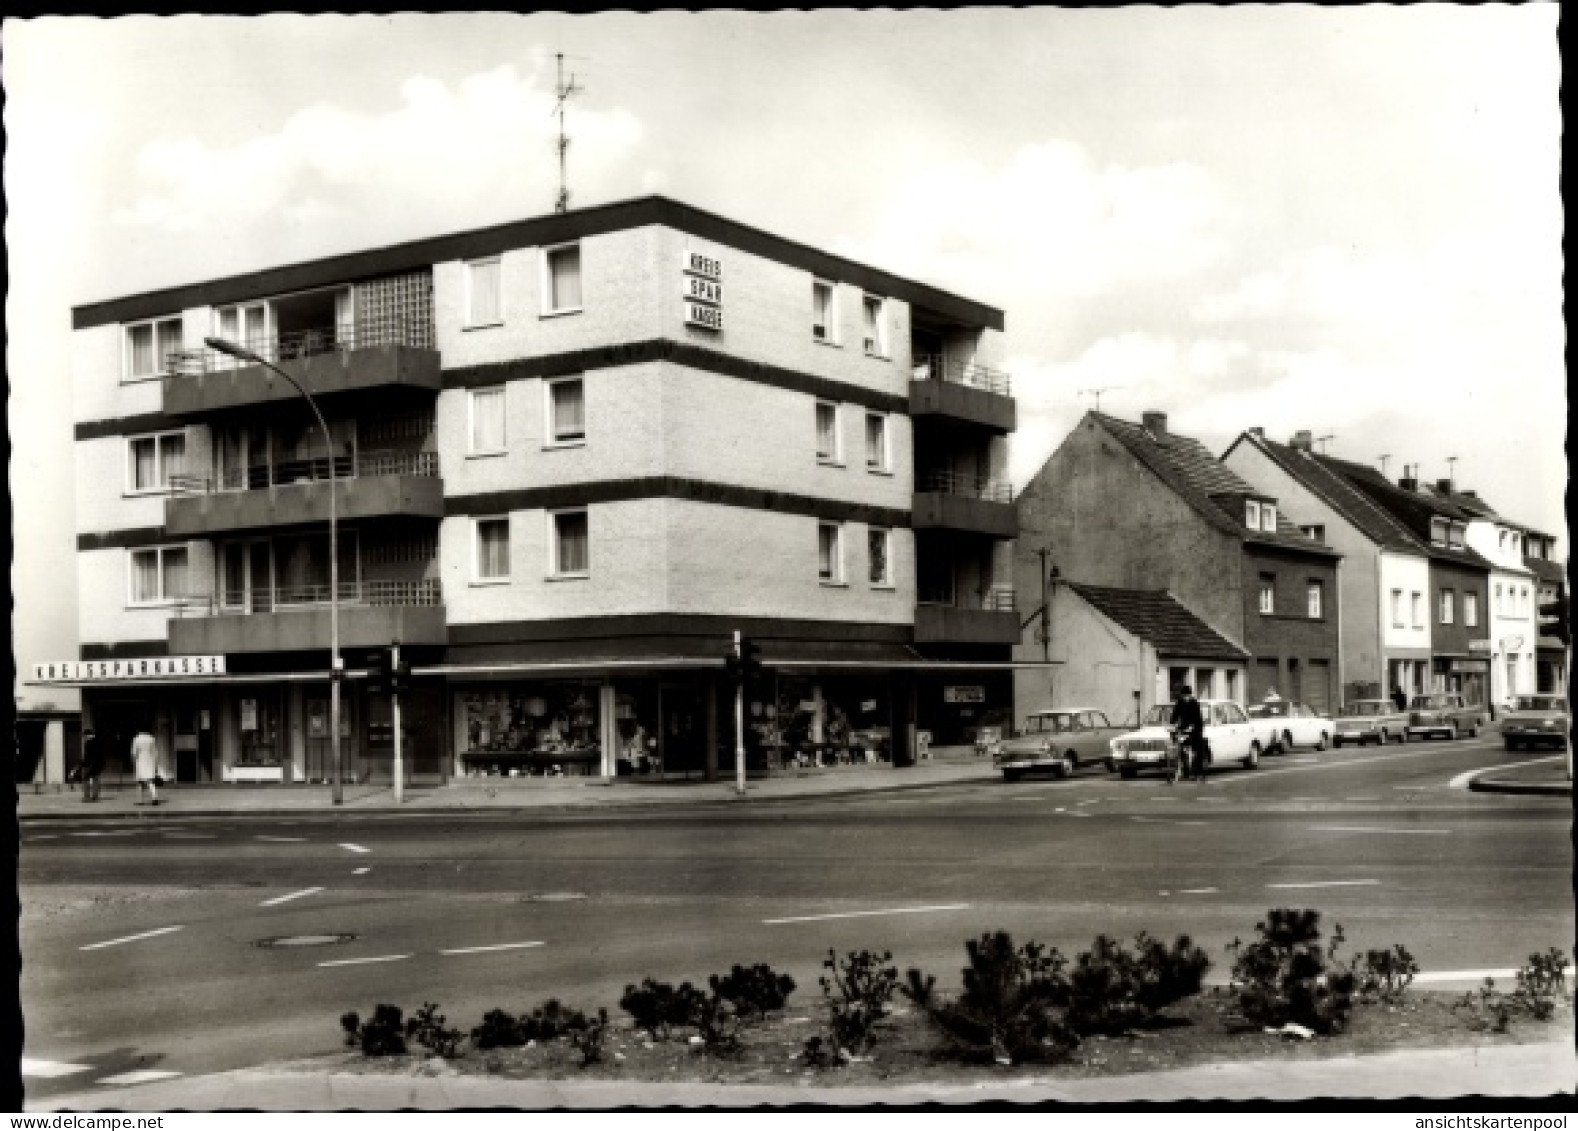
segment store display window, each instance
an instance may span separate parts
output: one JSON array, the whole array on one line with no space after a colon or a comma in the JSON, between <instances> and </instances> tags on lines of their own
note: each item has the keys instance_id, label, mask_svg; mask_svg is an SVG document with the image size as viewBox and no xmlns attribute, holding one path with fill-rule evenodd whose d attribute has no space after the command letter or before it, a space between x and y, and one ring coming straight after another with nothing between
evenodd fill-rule
<instances>
[{"instance_id":1,"label":"store display window","mask_svg":"<svg viewBox=\"0 0 1578 1131\"><path fill-rule=\"evenodd\" d=\"M462 759L468 774L519 776L596 775L601 763L599 685L593 682L561 681L514 685L459 693L457 706L465 723L465 748Z\"/></svg>"}]
</instances>

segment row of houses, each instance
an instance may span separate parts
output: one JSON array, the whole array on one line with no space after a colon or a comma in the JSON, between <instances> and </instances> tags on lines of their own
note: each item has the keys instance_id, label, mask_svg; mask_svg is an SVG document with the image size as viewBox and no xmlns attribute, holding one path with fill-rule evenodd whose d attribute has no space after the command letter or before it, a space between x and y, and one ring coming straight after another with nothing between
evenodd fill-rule
<instances>
[{"instance_id":1,"label":"row of houses","mask_svg":"<svg viewBox=\"0 0 1578 1131\"><path fill-rule=\"evenodd\" d=\"M405 773L420 782L471 774L714 775L732 768L733 701L722 670L737 631L759 644L768 673L746 696L747 756L756 767L914 757L926 744L964 743L985 720L1070 696L1116 695L1122 718L1167 695L1179 676L1241 701L1275 688L1326 707L1357 687L1462 685L1485 697L1535 686L1533 668L1495 666L1534 655L1533 605L1490 587L1532 587L1538 575L1481 528L1515 529L1466 496L1374 482L1336 462L1247 436L1220 460L1151 413L1138 425L1091 413L1016 500L1005 470L1018 410L1002 360L1003 311L659 196L79 305L72 312L79 637L76 655L34 667L35 683L81 688L84 718L119 761L139 728L153 731L169 778L191 783L321 781L331 772L331 651L342 660L340 735L346 777L380 782L393 774L394 704L362 676L393 645L413 672L400 704ZM1452 591L1454 620L1420 625L1417 603Z\"/></svg>"}]
</instances>

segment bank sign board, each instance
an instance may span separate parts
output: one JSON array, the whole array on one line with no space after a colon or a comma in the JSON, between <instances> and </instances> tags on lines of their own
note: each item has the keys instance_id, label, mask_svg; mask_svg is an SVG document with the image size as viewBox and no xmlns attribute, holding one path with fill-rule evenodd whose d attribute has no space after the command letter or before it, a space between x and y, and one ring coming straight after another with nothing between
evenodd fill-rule
<instances>
[{"instance_id":1,"label":"bank sign board","mask_svg":"<svg viewBox=\"0 0 1578 1131\"><path fill-rule=\"evenodd\" d=\"M985 691L984 686L944 686L944 704L975 704L984 703L985 697Z\"/></svg>"},{"instance_id":2,"label":"bank sign board","mask_svg":"<svg viewBox=\"0 0 1578 1131\"><path fill-rule=\"evenodd\" d=\"M224 675L226 670L224 655L187 655L114 660L46 662L33 664L34 683L66 682L87 683L109 683L121 680L158 678L175 679L190 676Z\"/></svg>"},{"instance_id":3,"label":"bank sign board","mask_svg":"<svg viewBox=\"0 0 1578 1131\"><path fill-rule=\"evenodd\" d=\"M684 306L684 320L686 325L717 332L723 330L722 301L722 265L720 260L701 253L687 250L682 253L681 265L682 271L681 281Z\"/></svg>"}]
</instances>

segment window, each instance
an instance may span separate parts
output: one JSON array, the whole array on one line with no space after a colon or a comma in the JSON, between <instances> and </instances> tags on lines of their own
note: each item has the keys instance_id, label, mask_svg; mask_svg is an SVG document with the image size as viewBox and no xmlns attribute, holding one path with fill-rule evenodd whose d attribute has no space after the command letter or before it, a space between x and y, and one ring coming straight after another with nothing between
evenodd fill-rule
<instances>
[{"instance_id":1,"label":"window","mask_svg":"<svg viewBox=\"0 0 1578 1131\"><path fill-rule=\"evenodd\" d=\"M1324 543L1326 538L1324 525L1318 524L1300 526L1300 529L1304 536L1316 542Z\"/></svg>"},{"instance_id":2,"label":"window","mask_svg":"<svg viewBox=\"0 0 1578 1131\"><path fill-rule=\"evenodd\" d=\"M214 312L214 326L218 336L248 349L268 355L274 346L269 334L270 312L267 303L250 303L240 305L216 308ZM228 355L221 355L216 362L226 368L235 368L245 363Z\"/></svg>"},{"instance_id":3,"label":"window","mask_svg":"<svg viewBox=\"0 0 1578 1131\"><path fill-rule=\"evenodd\" d=\"M1396 628L1404 628L1403 611L1403 591L1399 589L1392 589L1391 594L1392 626Z\"/></svg>"},{"instance_id":4,"label":"window","mask_svg":"<svg viewBox=\"0 0 1578 1131\"><path fill-rule=\"evenodd\" d=\"M1451 523L1445 518L1431 518L1430 539L1432 544L1442 546L1447 545Z\"/></svg>"},{"instance_id":5,"label":"window","mask_svg":"<svg viewBox=\"0 0 1578 1131\"><path fill-rule=\"evenodd\" d=\"M185 473L185 432L172 432L162 434L128 438L128 492L133 493L145 493L171 490L171 479Z\"/></svg>"},{"instance_id":6,"label":"window","mask_svg":"<svg viewBox=\"0 0 1578 1131\"><path fill-rule=\"evenodd\" d=\"M560 247L547 249L545 253L545 296L547 313L555 313L577 311L582 308L582 287L580 245L567 245Z\"/></svg>"},{"instance_id":7,"label":"window","mask_svg":"<svg viewBox=\"0 0 1578 1131\"><path fill-rule=\"evenodd\" d=\"M168 370L168 355L182 348L182 319L170 318L126 326L125 376L127 380L147 379L165 374Z\"/></svg>"},{"instance_id":8,"label":"window","mask_svg":"<svg viewBox=\"0 0 1578 1131\"><path fill-rule=\"evenodd\" d=\"M505 451L506 442L505 423L505 388L501 386L495 388L474 390L469 395L470 430L469 453L474 454L496 454Z\"/></svg>"},{"instance_id":9,"label":"window","mask_svg":"<svg viewBox=\"0 0 1578 1131\"><path fill-rule=\"evenodd\" d=\"M1463 621L1465 626L1472 627L1477 626L1478 616L1478 593L1470 591L1464 593L1463 602Z\"/></svg>"},{"instance_id":10,"label":"window","mask_svg":"<svg viewBox=\"0 0 1578 1131\"><path fill-rule=\"evenodd\" d=\"M1321 619L1323 615L1323 582L1316 580L1311 580L1307 587L1307 614L1310 619Z\"/></svg>"},{"instance_id":11,"label":"window","mask_svg":"<svg viewBox=\"0 0 1578 1131\"><path fill-rule=\"evenodd\" d=\"M145 605L171 602L188 595L188 549L184 546L168 546L136 550L130 554L130 604Z\"/></svg>"},{"instance_id":12,"label":"window","mask_svg":"<svg viewBox=\"0 0 1578 1131\"><path fill-rule=\"evenodd\" d=\"M1264 615L1270 615L1275 613L1275 574L1261 574L1259 582L1259 612Z\"/></svg>"},{"instance_id":13,"label":"window","mask_svg":"<svg viewBox=\"0 0 1578 1131\"><path fill-rule=\"evenodd\" d=\"M864 351L868 356L887 357L887 347L884 320L884 299L866 294L863 301Z\"/></svg>"},{"instance_id":14,"label":"window","mask_svg":"<svg viewBox=\"0 0 1578 1131\"><path fill-rule=\"evenodd\" d=\"M818 525L819 578L823 583L836 584L842 583L843 577L842 563L841 528L837 523L824 523Z\"/></svg>"},{"instance_id":15,"label":"window","mask_svg":"<svg viewBox=\"0 0 1578 1131\"><path fill-rule=\"evenodd\" d=\"M1418 592L1412 592L1410 604L1412 619L1412 626L1416 628L1423 628L1422 601L1422 595Z\"/></svg>"},{"instance_id":16,"label":"window","mask_svg":"<svg viewBox=\"0 0 1578 1131\"><path fill-rule=\"evenodd\" d=\"M561 577L587 576L589 572L589 529L588 512L584 510L554 512L551 516L553 543L553 559L554 575Z\"/></svg>"},{"instance_id":17,"label":"window","mask_svg":"<svg viewBox=\"0 0 1578 1131\"><path fill-rule=\"evenodd\" d=\"M475 578L481 581L504 580L510 576L510 555L509 542L510 524L508 518L478 518L476 522L476 543Z\"/></svg>"},{"instance_id":18,"label":"window","mask_svg":"<svg viewBox=\"0 0 1578 1131\"><path fill-rule=\"evenodd\" d=\"M834 283L822 280L813 280L813 309L812 328L814 340L837 344L835 293Z\"/></svg>"},{"instance_id":19,"label":"window","mask_svg":"<svg viewBox=\"0 0 1578 1131\"><path fill-rule=\"evenodd\" d=\"M568 444L584 442L586 436L585 413L584 379L578 377L550 381L546 383L548 401L549 441L554 444Z\"/></svg>"},{"instance_id":20,"label":"window","mask_svg":"<svg viewBox=\"0 0 1578 1131\"><path fill-rule=\"evenodd\" d=\"M1495 588L1495 596L1494 609L1499 616L1505 612L1505 605L1503 597L1503 588L1499 583Z\"/></svg>"},{"instance_id":21,"label":"window","mask_svg":"<svg viewBox=\"0 0 1578 1131\"><path fill-rule=\"evenodd\" d=\"M869 582L875 586L887 586L892 584L890 570L890 553L891 531L872 527L868 532L869 562Z\"/></svg>"},{"instance_id":22,"label":"window","mask_svg":"<svg viewBox=\"0 0 1578 1131\"><path fill-rule=\"evenodd\" d=\"M1259 531L1261 527L1261 511L1260 502L1249 499L1246 503L1246 515L1245 522L1248 529Z\"/></svg>"},{"instance_id":23,"label":"window","mask_svg":"<svg viewBox=\"0 0 1578 1131\"><path fill-rule=\"evenodd\" d=\"M1444 625L1454 624L1455 612L1455 596L1453 590L1445 589L1440 591L1439 598L1439 622Z\"/></svg>"},{"instance_id":24,"label":"window","mask_svg":"<svg viewBox=\"0 0 1578 1131\"><path fill-rule=\"evenodd\" d=\"M466 327L481 327L501 324L503 320L503 310L501 286L501 260L497 257L469 262L465 265Z\"/></svg>"},{"instance_id":25,"label":"window","mask_svg":"<svg viewBox=\"0 0 1578 1131\"><path fill-rule=\"evenodd\" d=\"M1275 532L1277 528L1276 515L1276 506L1272 503L1262 503L1261 510L1261 529L1266 532Z\"/></svg>"},{"instance_id":26,"label":"window","mask_svg":"<svg viewBox=\"0 0 1578 1131\"><path fill-rule=\"evenodd\" d=\"M865 433L866 441L866 465L868 470L886 472L889 464L887 419L883 414L867 413Z\"/></svg>"},{"instance_id":27,"label":"window","mask_svg":"<svg viewBox=\"0 0 1578 1131\"><path fill-rule=\"evenodd\" d=\"M1450 523L1448 531L1448 547L1455 549L1463 549L1465 545L1464 541L1466 528L1464 524L1458 523Z\"/></svg>"},{"instance_id":28,"label":"window","mask_svg":"<svg viewBox=\"0 0 1578 1131\"><path fill-rule=\"evenodd\" d=\"M835 403L818 401L816 405L817 459L821 462L837 464L840 460L838 425L838 407Z\"/></svg>"}]
</instances>

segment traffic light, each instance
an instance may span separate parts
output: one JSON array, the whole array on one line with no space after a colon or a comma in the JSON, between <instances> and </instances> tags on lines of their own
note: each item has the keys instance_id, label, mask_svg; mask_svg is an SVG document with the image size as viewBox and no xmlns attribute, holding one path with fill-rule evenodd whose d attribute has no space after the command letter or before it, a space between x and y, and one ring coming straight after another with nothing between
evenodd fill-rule
<instances>
[{"instance_id":1,"label":"traffic light","mask_svg":"<svg viewBox=\"0 0 1578 1131\"><path fill-rule=\"evenodd\" d=\"M742 637L740 645L740 658L739 662L742 679L746 682L756 679L762 674L762 666L759 658L761 650L759 645L747 638Z\"/></svg>"},{"instance_id":2,"label":"traffic light","mask_svg":"<svg viewBox=\"0 0 1578 1131\"><path fill-rule=\"evenodd\" d=\"M389 691L391 678L390 665L390 654L388 650L380 648L372 653L368 662L368 680L367 689L370 694L381 695Z\"/></svg>"},{"instance_id":3,"label":"traffic light","mask_svg":"<svg viewBox=\"0 0 1578 1131\"><path fill-rule=\"evenodd\" d=\"M1538 611L1540 616L1553 618L1549 622L1542 621L1539 625L1539 632L1556 638L1565 646L1571 643L1570 635L1569 602L1564 595L1555 600L1540 605Z\"/></svg>"}]
</instances>

